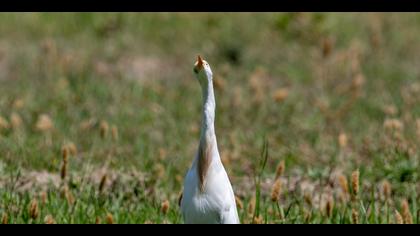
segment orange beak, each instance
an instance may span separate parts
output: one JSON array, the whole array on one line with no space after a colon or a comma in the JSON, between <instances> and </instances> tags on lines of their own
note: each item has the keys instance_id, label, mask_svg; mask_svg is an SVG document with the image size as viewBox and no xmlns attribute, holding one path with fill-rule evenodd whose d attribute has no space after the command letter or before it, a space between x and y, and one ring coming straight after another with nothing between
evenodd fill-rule
<instances>
[{"instance_id":1,"label":"orange beak","mask_svg":"<svg viewBox=\"0 0 420 236\"><path fill-rule=\"evenodd\" d=\"M197 66L198 68L202 68L203 67L203 63L204 63L202 58L199 54L197 57Z\"/></svg>"},{"instance_id":2,"label":"orange beak","mask_svg":"<svg viewBox=\"0 0 420 236\"><path fill-rule=\"evenodd\" d=\"M203 67L204 61L203 63L203 58L200 57L202 56L198 55L197 58L197 62L195 63L195 67L198 69L202 69Z\"/></svg>"},{"instance_id":3,"label":"orange beak","mask_svg":"<svg viewBox=\"0 0 420 236\"><path fill-rule=\"evenodd\" d=\"M199 70L203 69L203 66L204 62L200 55L198 55L197 58L197 60L194 67L194 70L197 74Z\"/></svg>"}]
</instances>

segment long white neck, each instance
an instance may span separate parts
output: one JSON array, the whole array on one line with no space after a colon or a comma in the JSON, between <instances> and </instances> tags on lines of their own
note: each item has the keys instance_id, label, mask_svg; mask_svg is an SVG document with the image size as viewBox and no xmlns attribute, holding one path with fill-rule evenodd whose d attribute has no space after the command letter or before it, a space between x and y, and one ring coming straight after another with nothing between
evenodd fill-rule
<instances>
[{"instance_id":1,"label":"long white neck","mask_svg":"<svg viewBox=\"0 0 420 236\"><path fill-rule=\"evenodd\" d=\"M220 158L218 154L216 137L215 132L214 126L215 114L215 109L216 105L213 86L212 81L212 74L206 71L205 77L203 73L198 77L202 88L203 99L202 122L201 127L200 142L198 152L197 160L196 162L199 179L199 188L202 193L205 188L205 184L207 173L209 169L211 164L214 161L220 162Z\"/></svg>"},{"instance_id":2,"label":"long white neck","mask_svg":"<svg viewBox=\"0 0 420 236\"><path fill-rule=\"evenodd\" d=\"M202 121L201 128L200 141L200 145L208 146L211 143L216 144L216 138L214 126L216 104L215 99L213 86L211 77L207 82L203 84L202 88L203 100Z\"/></svg>"}]
</instances>

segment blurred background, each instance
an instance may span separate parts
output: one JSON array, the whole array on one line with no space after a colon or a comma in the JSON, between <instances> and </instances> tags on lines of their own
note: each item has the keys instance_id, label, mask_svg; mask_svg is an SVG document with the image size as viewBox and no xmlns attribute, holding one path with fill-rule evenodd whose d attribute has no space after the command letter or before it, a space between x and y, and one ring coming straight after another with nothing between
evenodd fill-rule
<instances>
[{"instance_id":1,"label":"blurred background","mask_svg":"<svg viewBox=\"0 0 420 236\"><path fill-rule=\"evenodd\" d=\"M152 197L175 199L182 186L183 177L193 158L198 144L201 115L201 90L191 71L198 53L210 63L213 71L217 105L215 126L222 158L238 195L248 199L253 190L251 179L260 156L264 137L269 141L269 156L266 176L271 178L279 161L285 161L292 191L297 182L304 180L316 187L314 182L333 183L331 176L349 173L359 167L368 188L385 179L396 185L395 195L419 190L420 86L420 15L413 13L100 13L1 13L0 18L0 169L0 185L5 185L7 173L19 170L33 176L58 174L61 164L62 145L70 145L77 150L69 163L69 172L91 172L105 168L110 172L109 183L128 172L140 173L148 187L153 186Z\"/></svg>"}]
</instances>

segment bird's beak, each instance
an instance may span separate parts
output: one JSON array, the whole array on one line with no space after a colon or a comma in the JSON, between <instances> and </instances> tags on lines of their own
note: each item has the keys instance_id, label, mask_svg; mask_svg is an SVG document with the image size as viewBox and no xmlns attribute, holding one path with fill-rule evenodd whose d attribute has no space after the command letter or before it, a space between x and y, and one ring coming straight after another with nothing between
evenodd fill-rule
<instances>
[{"instance_id":1,"label":"bird's beak","mask_svg":"<svg viewBox=\"0 0 420 236\"><path fill-rule=\"evenodd\" d=\"M197 60L197 66L202 67L203 65L203 60L200 55L198 55Z\"/></svg>"},{"instance_id":2,"label":"bird's beak","mask_svg":"<svg viewBox=\"0 0 420 236\"><path fill-rule=\"evenodd\" d=\"M197 73L202 69L204 68L203 63L204 65L204 62L200 55L198 55L197 58L197 60L194 67L194 72Z\"/></svg>"}]
</instances>

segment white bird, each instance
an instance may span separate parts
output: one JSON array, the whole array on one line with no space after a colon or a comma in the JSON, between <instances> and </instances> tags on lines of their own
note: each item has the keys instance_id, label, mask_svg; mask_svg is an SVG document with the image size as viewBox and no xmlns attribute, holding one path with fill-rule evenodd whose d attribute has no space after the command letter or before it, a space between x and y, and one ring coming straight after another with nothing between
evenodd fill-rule
<instances>
[{"instance_id":1,"label":"white bird","mask_svg":"<svg viewBox=\"0 0 420 236\"><path fill-rule=\"evenodd\" d=\"M194 73L200 84L202 89L203 99L202 121L201 128L200 141L197 154L184 180L184 189L180 201L180 206L185 224L240 224L235 200L235 196L229 179L221 160L218 149L214 125L216 104L213 87L213 75L209 64L199 56L194 66Z\"/></svg>"}]
</instances>

